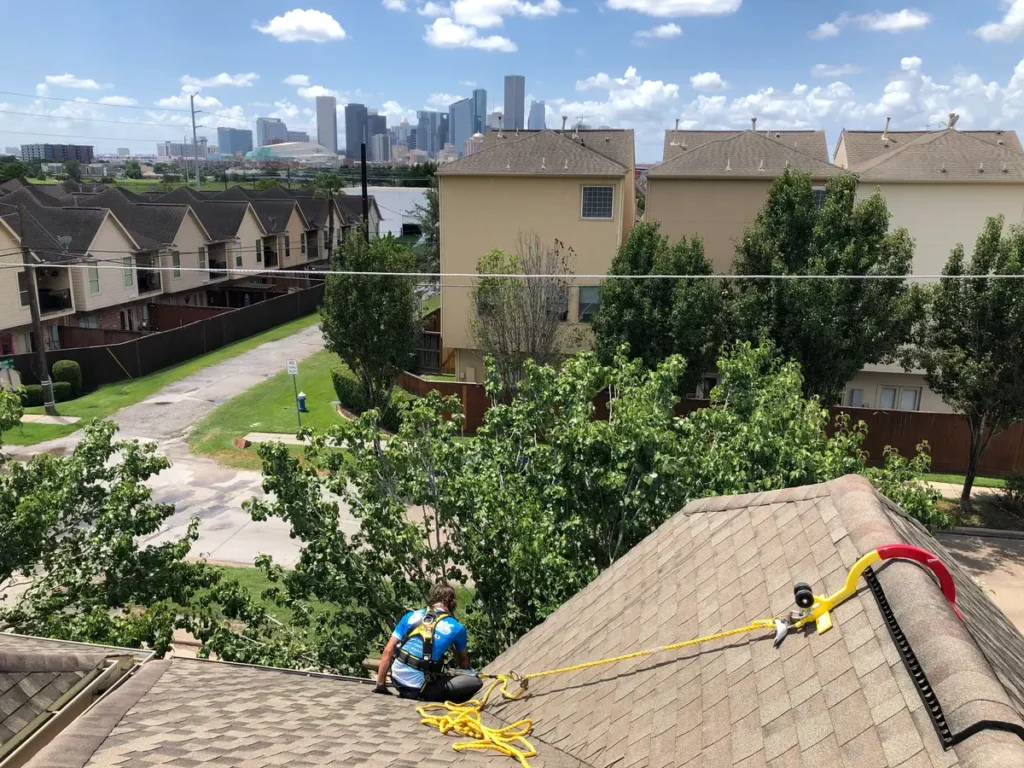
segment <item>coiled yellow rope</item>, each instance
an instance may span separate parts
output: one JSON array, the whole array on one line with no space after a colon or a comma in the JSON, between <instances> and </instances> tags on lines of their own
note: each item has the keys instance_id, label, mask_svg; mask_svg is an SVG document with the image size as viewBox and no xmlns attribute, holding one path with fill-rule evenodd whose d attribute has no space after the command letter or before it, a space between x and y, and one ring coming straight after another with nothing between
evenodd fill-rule
<instances>
[{"instance_id":1,"label":"coiled yellow rope","mask_svg":"<svg viewBox=\"0 0 1024 768\"><path fill-rule=\"evenodd\" d=\"M473 750L489 750L518 760L522 768L531 768L528 759L537 756L537 750L528 739L533 727L533 721L525 718L502 728L491 728L482 723L481 714L493 692L498 688L504 699L517 700L527 691L529 680L616 663L679 649L758 630L775 630L774 619L758 619L745 626L672 644L612 657L520 676L514 673L496 674L479 673L478 678L494 680L482 696L459 705L451 702L426 704L417 708L423 724L437 728L443 734L454 733L473 740L455 743L453 747L456 751ZM518 683L518 690L509 691L509 683ZM801 620L794 627L802 626L807 620Z\"/></svg>"}]
</instances>

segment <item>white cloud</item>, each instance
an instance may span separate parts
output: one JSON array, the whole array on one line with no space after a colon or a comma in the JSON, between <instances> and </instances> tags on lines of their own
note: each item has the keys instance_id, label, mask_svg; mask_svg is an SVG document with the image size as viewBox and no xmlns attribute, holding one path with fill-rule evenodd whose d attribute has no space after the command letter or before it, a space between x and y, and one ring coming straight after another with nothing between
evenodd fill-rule
<instances>
[{"instance_id":1,"label":"white cloud","mask_svg":"<svg viewBox=\"0 0 1024 768\"><path fill-rule=\"evenodd\" d=\"M614 10L631 10L657 17L671 17L730 14L735 12L742 6L742 0L608 0L607 5Z\"/></svg>"},{"instance_id":2,"label":"white cloud","mask_svg":"<svg viewBox=\"0 0 1024 768\"><path fill-rule=\"evenodd\" d=\"M92 79L79 78L69 73L61 75L49 75L45 76L45 84L78 89L95 90L112 87L110 84L101 84Z\"/></svg>"},{"instance_id":3,"label":"white cloud","mask_svg":"<svg viewBox=\"0 0 1024 768\"><path fill-rule=\"evenodd\" d=\"M1008 9L1000 22L987 23L975 30L975 34L985 41L1009 42L1024 34L1024 0L1010 0L1004 3Z\"/></svg>"},{"instance_id":4,"label":"white cloud","mask_svg":"<svg viewBox=\"0 0 1024 768\"><path fill-rule=\"evenodd\" d=\"M459 82L463 87L476 88L478 84L474 81L464 80Z\"/></svg>"},{"instance_id":5,"label":"white cloud","mask_svg":"<svg viewBox=\"0 0 1024 768\"><path fill-rule=\"evenodd\" d=\"M454 95L442 92L440 93L432 93L427 97L425 108L429 110L447 111L447 108L452 104L466 97L459 95Z\"/></svg>"},{"instance_id":6,"label":"white cloud","mask_svg":"<svg viewBox=\"0 0 1024 768\"><path fill-rule=\"evenodd\" d=\"M188 109L190 104L189 94L184 92L177 95L163 98L156 101L154 106L176 109ZM195 107L202 109L218 109L224 106L217 98L210 96L199 95L195 96L194 103Z\"/></svg>"},{"instance_id":7,"label":"white cloud","mask_svg":"<svg viewBox=\"0 0 1024 768\"><path fill-rule=\"evenodd\" d=\"M233 75L225 72L223 72L212 77L206 78L198 78L188 75L183 75L180 79L182 86L187 88L232 86L239 87L251 87L260 76L255 73L241 73Z\"/></svg>"},{"instance_id":8,"label":"white cloud","mask_svg":"<svg viewBox=\"0 0 1024 768\"><path fill-rule=\"evenodd\" d=\"M852 25L866 31L888 32L893 34L926 28L931 22L933 17L926 12L914 9L904 9L891 13L877 12L855 15L844 12L839 15L834 22L824 22L809 33L812 39L824 39L838 36L843 28Z\"/></svg>"},{"instance_id":9,"label":"white cloud","mask_svg":"<svg viewBox=\"0 0 1024 768\"><path fill-rule=\"evenodd\" d=\"M696 90L704 91L723 90L728 87L728 83L721 77L718 72L708 72L698 73L690 78L691 86Z\"/></svg>"},{"instance_id":10,"label":"white cloud","mask_svg":"<svg viewBox=\"0 0 1024 768\"><path fill-rule=\"evenodd\" d=\"M919 71L922 65L922 58L916 57L905 57L901 59L901 69L906 72L915 72Z\"/></svg>"},{"instance_id":11,"label":"white cloud","mask_svg":"<svg viewBox=\"0 0 1024 768\"><path fill-rule=\"evenodd\" d=\"M424 16L434 18L446 16L450 16L452 12L450 7L436 2L429 1L417 9L417 14Z\"/></svg>"},{"instance_id":12,"label":"white cloud","mask_svg":"<svg viewBox=\"0 0 1024 768\"><path fill-rule=\"evenodd\" d=\"M407 6L405 0L382 0L382 4L385 9L393 11L403 12L407 11Z\"/></svg>"},{"instance_id":13,"label":"white cloud","mask_svg":"<svg viewBox=\"0 0 1024 768\"><path fill-rule=\"evenodd\" d=\"M341 101L345 99L340 92L320 85L309 85L311 86L299 87L297 93L302 98L312 100L320 96L333 96Z\"/></svg>"},{"instance_id":14,"label":"white cloud","mask_svg":"<svg viewBox=\"0 0 1024 768\"><path fill-rule=\"evenodd\" d=\"M811 68L811 77L824 78L839 77L851 74L856 74L864 70L859 66L851 64L834 65L822 64L818 64Z\"/></svg>"},{"instance_id":15,"label":"white cloud","mask_svg":"<svg viewBox=\"0 0 1024 768\"><path fill-rule=\"evenodd\" d=\"M50 92L49 86L45 83L40 83L35 86L35 91L37 96L42 97L48 96Z\"/></svg>"},{"instance_id":16,"label":"white cloud","mask_svg":"<svg viewBox=\"0 0 1024 768\"><path fill-rule=\"evenodd\" d=\"M328 13L311 9L293 9L280 16L276 16L264 25L254 22L253 27L262 33L271 35L282 42L310 41L320 43L345 39L346 33L339 23Z\"/></svg>"},{"instance_id":17,"label":"white cloud","mask_svg":"<svg viewBox=\"0 0 1024 768\"><path fill-rule=\"evenodd\" d=\"M516 44L508 38L496 35L481 37L474 26L464 26L457 24L448 18L437 18L432 24L427 26L424 39L429 45L441 48L475 48L488 51L503 52L509 53L518 50Z\"/></svg>"},{"instance_id":18,"label":"white cloud","mask_svg":"<svg viewBox=\"0 0 1024 768\"><path fill-rule=\"evenodd\" d=\"M109 96L104 96L99 99L100 104L115 106L133 106L138 104L137 100L133 98L114 95Z\"/></svg>"},{"instance_id":19,"label":"white cloud","mask_svg":"<svg viewBox=\"0 0 1024 768\"><path fill-rule=\"evenodd\" d=\"M522 0L453 0L450 7L455 23L462 26L470 26L478 28L485 28L502 26L504 17L516 15L531 19L555 16L567 10L559 0L538 0L534 2L526 2ZM429 1L425 7L438 5Z\"/></svg>"},{"instance_id":20,"label":"white cloud","mask_svg":"<svg viewBox=\"0 0 1024 768\"><path fill-rule=\"evenodd\" d=\"M267 116L278 118L285 121L296 118L300 113L299 107L285 99L275 102L276 109Z\"/></svg>"},{"instance_id":21,"label":"white cloud","mask_svg":"<svg viewBox=\"0 0 1024 768\"><path fill-rule=\"evenodd\" d=\"M294 74L286 77L283 82L288 85L295 86L310 86L310 79L308 75L302 74Z\"/></svg>"},{"instance_id":22,"label":"white cloud","mask_svg":"<svg viewBox=\"0 0 1024 768\"><path fill-rule=\"evenodd\" d=\"M674 23L669 23L658 25L649 29L638 31L634 33L634 38L647 39L669 39L681 36L683 33L681 27Z\"/></svg>"}]
</instances>

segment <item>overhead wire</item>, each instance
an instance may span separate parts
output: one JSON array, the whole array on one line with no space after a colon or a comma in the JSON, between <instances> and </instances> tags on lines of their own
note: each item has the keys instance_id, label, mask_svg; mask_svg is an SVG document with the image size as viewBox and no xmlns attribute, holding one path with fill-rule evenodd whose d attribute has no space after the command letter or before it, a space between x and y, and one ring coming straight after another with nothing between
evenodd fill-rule
<instances>
[{"instance_id":1,"label":"overhead wire","mask_svg":"<svg viewBox=\"0 0 1024 768\"><path fill-rule=\"evenodd\" d=\"M185 113L189 113L191 110L153 106L120 104L110 104L98 101L93 101L82 99L73 99L51 96L43 96L36 94L27 94L0 90L0 95L17 96L34 99L41 99L59 101L72 103L89 104L107 107L138 109L149 111L159 111Z\"/></svg>"},{"instance_id":2,"label":"overhead wire","mask_svg":"<svg viewBox=\"0 0 1024 768\"><path fill-rule=\"evenodd\" d=\"M61 119L76 122L93 122L130 125L150 126L163 128L174 127L173 124L150 122L129 121L121 120L109 120L94 118L49 115L44 113L25 112L12 110L0 109L0 114L7 114L55 119ZM31 132L24 132L32 136Z\"/></svg>"}]
</instances>

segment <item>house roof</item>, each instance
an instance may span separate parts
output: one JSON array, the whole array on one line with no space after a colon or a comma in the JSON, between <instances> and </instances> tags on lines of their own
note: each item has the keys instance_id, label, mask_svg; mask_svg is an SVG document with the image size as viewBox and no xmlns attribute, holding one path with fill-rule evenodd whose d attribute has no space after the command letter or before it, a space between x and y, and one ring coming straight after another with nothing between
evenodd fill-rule
<instances>
[{"instance_id":1,"label":"house roof","mask_svg":"<svg viewBox=\"0 0 1024 768\"><path fill-rule=\"evenodd\" d=\"M239 201L253 199L248 191L239 186L235 185L227 188L227 189L216 193L210 196L210 199L219 200L230 200Z\"/></svg>"},{"instance_id":2,"label":"house roof","mask_svg":"<svg viewBox=\"0 0 1024 768\"><path fill-rule=\"evenodd\" d=\"M633 129L581 129L574 131L570 130L553 132L569 137L577 136L581 144L628 168L634 166L635 141ZM500 132L489 131L485 134L482 147L486 148L502 141L533 135L542 132L537 130L510 131Z\"/></svg>"},{"instance_id":3,"label":"house roof","mask_svg":"<svg viewBox=\"0 0 1024 768\"><path fill-rule=\"evenodd\" d=\"M346 224L357 222L361 220L362 216L362 199L361 194L355 195L340 194L335 196L335 201L344 218ZM380 217L380 211L375 198L373 195L367 195L368 205L376 211L379 219Z\"/></svg>"},{"instance_id":4,"label":"house roof","mask_svg":"<svg viewBox=\"0 0 1024 768\"><path fill-rule=\"evenodd\" d=\"M841 142L845 147L848 166L860 165L882 155L888 154L913 141L936 132L922 131L867 131L842 129ZM1002 146L1017 152L1024 152L1019 137L1014 130L990 130L988 131L957 131L961 134L967 135L996 146ZM840 147L837 142L836 151ZM884 134L886 141L882 140Z\"/></svg>"},{"instance_id":5,"label":"house roof","mask_svg":"<svg viewBox=\"0 0 1024 768\"><path fill-rule=\"evenodd\" d=\"M693 130L667 130L665 134L663 156L663 162L677 155L711 141L717 141L745 133L747 131ZM824 162L830 161L825 132L814 130L761 130L760 133Z\"/></svg>"},{"instance_id":6,"label":"house roof","mask_svg":"<svg viewBox=\"0 0 1024 768\"><path fill-rule=\"evenodd\" d=\"M850 168L863 182L966 182L989 183L1024 182L1024 153L960 131L948 129L924 134L885 154L880 155Z\"/></svg>"},{"instance_id":7,"label":"house roof","mask_svg":"<svg viewBox=\"0 0 1024 768\"><path fill-rule=\"evenodd\" d=\"M299 210L300 217L304 218L295 200L276 200L254 199L249 201L256 213L261 223L268 234L283 233L287 228L289 219L294 210Z\"/></svg>"},{"instance_id":8,"label":"house roof","mask_svg":"<svg viewBox=\"0 0 1024 768\"><path fill-rule=\"evenodd\" d=\"M16 205L20 202L29 202L48 207L61 207L66 204L65 201L44 193L37 185L26 185L5 193L0 192L0 200L7 204Z\"/></svg>"},{"instance_id":9,"label":"house roof","mask_svg":"<svg viewBox=\"0 0 1024 768\"><path fill-rule=\"evenodd\" d=\"M603 176L621 176L627 172L626 166L600 153L587 144L585 138L572 139L571 134L546 130L517 135L505 132L502 139L493 139L491 144L472 154L438 168L437 175L501 175L568 176L590 175Z\"/></svg>"},{"instance_id":10,"label":"house roof","mask_svg":"<svg viewBox=\"0 0 1024 768\"><path fill-rule=\"evenodd\" d=\"M817 178L825 178L841 174L843 170L823 160L800 151L759 131L745 131L704 143L680 153L660 164L649 169L648 178L773 178L781 174L788 168L808 172Z\"/></svg>"},{"instance_id":11,"label":"house roof","mask_svg":"<svg viewBox=\"0 0 1024 768\"><path fill-rule=\"evenodd\" d=\"M211 201L192 202L192 207L214 240L226 240L236 237L246 213L250 207L250 203L246 201Z\"/></svg>"},{"instance_id":12,"label":"house roof","mask_svg":"<svg viewBox=\"0 0 1024 768\"><path fill-rule=\"evenodd\" d=\"M86 254L108 214L107 209L89 208L59 208L26 204L26 240L30 249L41 261L58 262ZM0 207L0 215L14 232L19 232L19 215L16 210L4 215L4 208ZM70 242L66 249L60 245L59 237L69 236Z\"/></svg>"},{"instance_id":13,"label":"house roof","mask_svg":"<svg viewBox=\"0 0 1024 768\"><path fill-rule=\"evenodd\" d=\"M124 195L122 190L109 189L89 198L85 204L92 207L109 208L123 225L131 232L143 250L157 250L172 245L183 220L188 214L188 205L180 204L145 202L135 202Z\"/></svg>"},{"instance_id":14,"label":"house roof","mask_svg":"<svg viewBox=\"0 0 1024 768\"><path fill-rule=\"evenodd\" d=\"M23 178L13 178L0 184L0 194L8 193L27 186L33 186Z\"/></svg>"}]
</instances>

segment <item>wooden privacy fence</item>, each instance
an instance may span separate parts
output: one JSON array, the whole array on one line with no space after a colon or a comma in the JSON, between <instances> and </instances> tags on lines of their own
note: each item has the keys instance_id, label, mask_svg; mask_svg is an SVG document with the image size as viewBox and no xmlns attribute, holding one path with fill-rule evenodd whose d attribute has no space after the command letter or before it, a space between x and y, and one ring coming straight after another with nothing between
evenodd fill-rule
<instances>
[{"instance_id":1,"label":"wooden privacy fence","mask_svg":"<svg viewBox=\"0 0 1024 768\"><path fill-rule=\"evenodd\" d=\"M81 367L85 389L91 390L103 385L127 379L134 379L192 359L248 337L315 312L321 304L324 288L322 284L305 290L283 295L244 307L228 311L161 332L145 334L121 343L79 347L50 351L47 356L50 364L58 360L76 360ZM20 372L23 384L39 383L33 354L13 355L14 367Z\"/></svg>"},{"instance_id":2,"label":"wooden privacy fence","mask_svg":"<svg viewBox=\"0 0 1024 768\"><path fill-rule=\"evenodd\" d=\"M838 413L848 413L854 422L863 421L869 430L862 448L868 452L870 464L881 464L885 446L893 446L905 457L914 456L917 446L925 440L930 444L933 472L964 473L968 464L969 444L969 431L965 420L958 414L885 410L865 408L833 407L831 411L833 421ZM429 381L409 373L403 373L399 380L399 386L421 397L434 390L445 396L457 396L462 404L466 434L475 434L491 404L482 385L473 383ZM1024 468L1024 424L1016 424L992 440L979 471L983 475L999 477ZM675 410L677 415L684 416L710 404L707 400L686 399L678 404ZM607 393L601 393L595 399L595 419L607 419Z\"/></svg>"}]
</instances>

